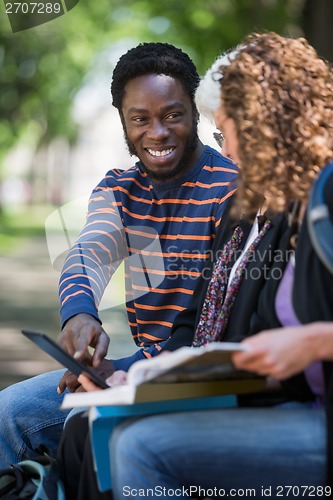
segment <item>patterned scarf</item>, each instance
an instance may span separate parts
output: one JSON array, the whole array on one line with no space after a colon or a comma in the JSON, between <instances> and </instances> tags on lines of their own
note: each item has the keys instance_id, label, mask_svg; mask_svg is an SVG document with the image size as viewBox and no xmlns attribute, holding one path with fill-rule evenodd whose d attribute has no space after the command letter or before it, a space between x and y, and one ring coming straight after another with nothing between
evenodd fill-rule
<instances>
[{"instance_id":1,"label":"patterned scarf","mask_svg":"<svg viewBox=\"0 0 333 500\"><path fill-rule=\"evenodd\" d=\"M211 279L208 287L199 322L194 337L192 345L196 347L215 341L221 341L227 326L229 318L247 267L249 262L253 260L254 253L259 244L270 228L272 224L267 219L262 228L259 232L257 236L245 252L236 270L228 289L228 266L244 238L244 234L240 226L237 226L230 240L225 246L214 267Z\"/></svg>"}]
</instances>

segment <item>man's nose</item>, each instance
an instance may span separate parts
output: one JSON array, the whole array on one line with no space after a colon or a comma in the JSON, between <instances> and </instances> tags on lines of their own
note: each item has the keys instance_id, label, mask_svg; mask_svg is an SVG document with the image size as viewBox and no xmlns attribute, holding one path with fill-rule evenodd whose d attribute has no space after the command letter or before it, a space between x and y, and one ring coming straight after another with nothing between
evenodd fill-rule
<instances>
[{"instance_id":1,"label":"man's nose","mask_svg":"<svg viewBox=\"0 0 333 500\"><path fill-rule=\"evenodd\" d=\"M224 141L221 148L221 154L224 156L228 157L228 150L227 145L225 139Z\"/></svg>"},{"instance_id":2,"label":"man's nose","mask_svg":"<svg viewBox=\"0 0 333 500\"><path fill-rule=\"evenodd\" d=\"M232 161L234 161L230 153L229 152L228 145L226 139L225 139L222 146L221 150L221 154L226 157L230 159Z\"/></svg>"},{"instance_id":3,"label":"man's nose","mask_svg":"<svg viewBox=\"0 0 333 500\"><path fill-rule=\"evenodd\" d=\"M147 134L149 138L155 141L160 141L164 139L169 135L169 131L167 127L163 122L159 120L156 120L152 122Z\"/></svg>"}]
</instances>

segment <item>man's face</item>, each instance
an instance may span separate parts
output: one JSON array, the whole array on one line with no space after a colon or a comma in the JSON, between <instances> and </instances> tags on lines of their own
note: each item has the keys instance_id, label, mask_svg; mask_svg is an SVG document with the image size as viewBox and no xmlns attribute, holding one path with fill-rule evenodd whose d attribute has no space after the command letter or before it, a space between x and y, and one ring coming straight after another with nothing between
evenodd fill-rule
<instances>
[{"instance_id":1,"label":"man's face","mask_svg":"<svg viewBox=\"0 0 333 500\"><path fill-rule=\"evenodd\" d=\"M180 82L169 76L152 74L134 78L126 84L121 113L126 139L130 153L138 157L149 175L156 181L161 181L175 178L183 174L193 166L200 156L198 145L197 128L197 122L190 97L185 93Z\"/></svg>"}]
</instances>

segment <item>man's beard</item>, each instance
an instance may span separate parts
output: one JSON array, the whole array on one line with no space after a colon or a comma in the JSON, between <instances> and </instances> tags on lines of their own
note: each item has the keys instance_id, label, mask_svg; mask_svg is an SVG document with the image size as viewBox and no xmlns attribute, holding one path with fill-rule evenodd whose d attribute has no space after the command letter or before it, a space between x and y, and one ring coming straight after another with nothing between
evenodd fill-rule
<instances>
[{"instance_id":1,"label":"man's beard","mask_svg":"<svg viewBox=\"0 0 333 500\"><path fill-rule=\"evenodd\" d=\"M164 181L170 180L174 178L184 170L187 170L191 157L195 150L198 144L198 129L197 120L193 120L192 125L191 132L186 142L183 155L179 162L171 171L158 173L155 172L153 173L148 169L146 167L140 159L140 163L145 171L153 180ZM139 157L133 144L129 141L125 128L124 130L124 135L125 139L128 149L130 155L133 156Z\"/></svg>"}]
</instances>

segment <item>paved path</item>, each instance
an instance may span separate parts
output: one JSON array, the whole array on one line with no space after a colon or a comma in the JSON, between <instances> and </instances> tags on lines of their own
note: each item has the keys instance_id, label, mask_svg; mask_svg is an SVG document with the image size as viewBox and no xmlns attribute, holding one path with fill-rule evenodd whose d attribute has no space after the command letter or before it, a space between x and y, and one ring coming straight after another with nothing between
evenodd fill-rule
<instances>
[{"instance_id":1,"label":"paved path","mask_svg":"<svg viewBox=\"0 0 333 500\"><path fill-rule=\"evenodd\" d=\"M52 268L49 258L45 238L41 237L23 240L19 247L8 256L0 256L0 390L12 383L49 370L60 368L59 364L35 346L20 333L22 328L28 328L49 333L55 339L59 332L59 320L57 290L59 273ZM125 315L123 309L119 308L102 312L102 318L104 326L111 338L110 349L114 357L122 357L135 351L135 346L130 337Z\"/></svg>"}]
</instances>

